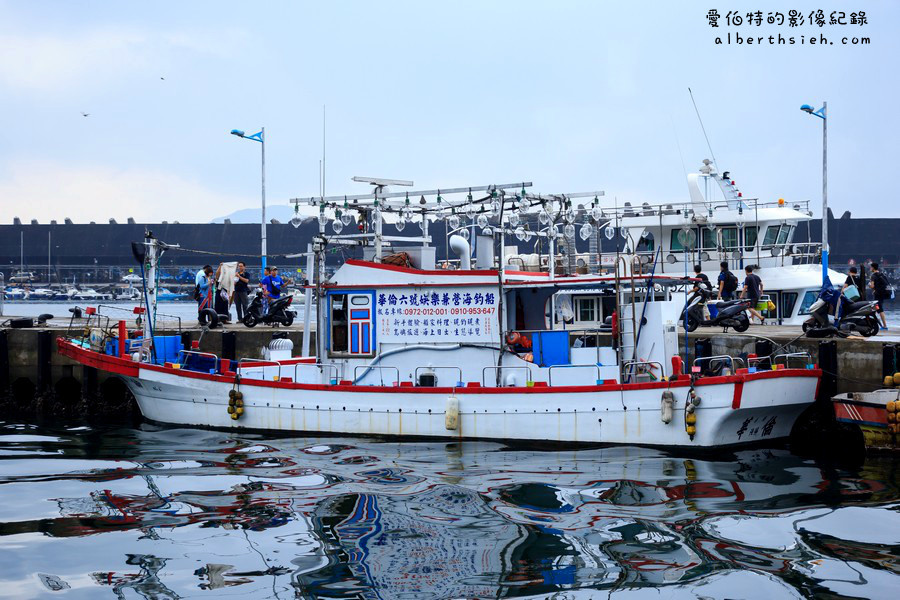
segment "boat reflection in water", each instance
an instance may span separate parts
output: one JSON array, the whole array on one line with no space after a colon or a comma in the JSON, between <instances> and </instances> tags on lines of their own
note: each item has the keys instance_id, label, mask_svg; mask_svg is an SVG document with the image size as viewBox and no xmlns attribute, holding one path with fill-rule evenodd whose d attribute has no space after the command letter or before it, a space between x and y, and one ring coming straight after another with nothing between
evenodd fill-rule
<instances>
[{"instance_id":1,"label":"boat reflection in water","mask_svg":"<svg viewBox=\"0 0 900 600\"><path fill-rule=\"evenodd\" d=\"M65 590L66 597L117 597L178 598L215 590L248 598L293 597L399 598L522 597L560 593L560 598L590 598L598 592L641 595L654 590L669 597L795 597L828 594L874 597L887 595L900 581L896 462L871 458L858 470L827 469L782 449L742 451L713 460L679 457L662 451L630 447L545 451L484 443L403 443L342 439L277 438L183 429L53 431L10 425L0 431L0 501L0 544L16 552L0 553L0 584L12 598Z\"/></svg>"}]
</instances>

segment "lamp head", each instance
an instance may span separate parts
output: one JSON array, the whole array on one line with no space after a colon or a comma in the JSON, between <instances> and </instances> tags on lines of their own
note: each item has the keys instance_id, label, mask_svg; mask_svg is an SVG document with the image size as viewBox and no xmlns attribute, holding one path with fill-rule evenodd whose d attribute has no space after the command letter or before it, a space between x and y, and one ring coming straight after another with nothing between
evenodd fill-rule
<instances>
[{"instance_id":1,"label":"lamp head","mask_svg":"<svg viewBox=\"0 0 900 600\"><path fill-rule=\"evenodd\" d=\"M808 104L804 104L799 108L803 111L807 113L811 114L814 112L814 108Z\"/></svg>"},{"instance_id":2,"label":"lamp head","mask_svg":"<svg viewBox=\"0 0 900 600\"><path fill-rule=\"evenodd\" d=\"M240 137L245 137L245 132L241 130L234 129L229 132L233 135Z\"/></svg>"}]
</instances>

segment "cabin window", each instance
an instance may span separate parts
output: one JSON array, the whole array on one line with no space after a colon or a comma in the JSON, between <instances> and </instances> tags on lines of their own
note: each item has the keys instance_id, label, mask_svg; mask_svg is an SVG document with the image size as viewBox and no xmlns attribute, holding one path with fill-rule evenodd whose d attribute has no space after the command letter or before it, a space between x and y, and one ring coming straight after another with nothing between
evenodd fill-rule
<instances>
[{"instance_id":1,"label":"cabin window","mask_svg":"<svg viewBox=\"0 0 900 600\"><path fill-rule=\"evenodd\" d=\"M801 303L798 315L808 315L810 312L810 308L817 298L819 292L810 290L806 292Z\"/></svg>"},{"instance_id":2,"label":"cabin window","mask_svg":"<svg viewBox=\"0 0 900 600\"><path fill-rule=\"evenodd\" d=\"M787 243L792 227L788 225L782 225L777 240L777 245L783 245Z\"/></svg>"},{"instance_id":3,"label":"cabin window","mask_svg":"<svg viewBox=\"0 0 900 600\"><path fill-rule=\"evenodd\" d=\"M653 252L655 249L655 242L653 234L646 230L645 229L646 236L643 236L639 239L637 247L637 252Z\"/></svg>"},{"instance_id":4,"label":"cabin window","mask_svg":"<svg viewBox=\"0 0 900 600\"><path fill-rule=\"evenodd\" d=\"M581 322L594 322L597 320L596 315L596 298L578 298L578 320Z\"/></svg>"},{"instance_id":5,"label":"cabin window","mask_svg":"<svg viewBox=\"0 0 900 600\"><path fill-rule=\"evenodd\" d=\"M335 294L330 296L331 308L330 329L331 352L336 353L345 353L349 351L348 338L347 299L347 294Z\"/></svg>"},{"instance_id":6,"label":"cabin window","mask_svg":"<svg viewBox=\"0 0 900 600\"><path fill-rule=\"evenodd\" d=\"M374 316L370 307L372 303L372 296L370 292L352 292L344 294L329 294L329 350L332 355L347 355L354 356L363 355L370 356L374 354Z\"/></svg>"},{"instance_id":7,"label":"cabin window","mask_svg":"<svg viewBox=\"0 0 900 600\"><path fill-rule=\"evenodd\" d=\"M718 246L717 241L716 230L711 230L706 227L701 228L702 236L702 243L701 248L706 249L716 249Z\"/></svg>"},{"instance_id":8,"label":"cabin window","mask_svg":"<svg viewBox=\"0 0 900 600\"><path fill-rule=\"evenodd\" d=\"M749 226L744 228L744 246L750 248L754 247L756 244L758 236L758 226Z\"/></svg>"},{"instance_id":9,"label":"cabin window","mask_svg":"<svg viewBox=\"0 0 900 600\"><path fill-rule=\"evenodd\" d=\"M721 230L722 234L722 244L724 248L729 249L733 249L739 247L738 241L737 228L730 227L728 228L724 228Z\"/></svg>"},{"instance_id":10,"label":"cabin window","mask_svg":"<svg viewBox=\"0 0 900 600\"><path fill-rule=\"evenodd\" d=\"M670 247L672 251L683 251L684 248L680 241L678 237L682 229L680 228L676 228L671 231L671 236ZM693 232L696 237L697 230L693 228Z\"/></svg>"},{"instance_id":11,"label":"cabin window","mask_svg":"<svg viewBox=\"0 0 900 600\"><path fill-rule=\"evenodd\" d=\"M786 319L791 317L798 298L798 292L782 292L781 294L779 310L779 317Z\"/></svg>"},{"instance_id":12,"label":"cabin window","mask_svg":"<svg viewBox=\"0 0 900 600\"><path fill-rule=\"evenodd\" d=\"M772 225L767 228L763 243L764 246L770 246L774 245L777 241L779 233L780 226L776 225Z\"/></svg>"}]
</instances>

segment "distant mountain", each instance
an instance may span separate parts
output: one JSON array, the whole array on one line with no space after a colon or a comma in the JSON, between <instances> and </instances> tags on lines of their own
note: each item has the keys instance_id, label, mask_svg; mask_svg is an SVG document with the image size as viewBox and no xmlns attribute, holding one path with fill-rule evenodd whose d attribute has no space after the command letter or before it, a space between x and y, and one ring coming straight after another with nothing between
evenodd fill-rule
<instances>
[{"instance_id":1,"label":"distant mountain","mask_svg":"<svg viewBox=\"0 0 900 600\"><path fill-rule=\"evenodd\" d=\"M260 223L261 208L253 208L251 209L242 209L225 216L213 219L210 223L223 223L225 219L229 219L233 223ZM266 207L266 216L267 220L275 219L282 223L288 223L293 216L293 207L279 204Z\"/></svg>"}]
</instances>

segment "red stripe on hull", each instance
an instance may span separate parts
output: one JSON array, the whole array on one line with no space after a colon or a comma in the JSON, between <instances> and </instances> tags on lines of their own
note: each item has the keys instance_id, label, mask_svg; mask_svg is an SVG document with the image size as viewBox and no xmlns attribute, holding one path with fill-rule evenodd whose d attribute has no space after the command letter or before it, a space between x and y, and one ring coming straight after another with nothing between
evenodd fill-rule
<instances>
[{"instance_id":1,"label":"red stripe on hull","mask_svg":"<svg viewBox=\"0 0 900 600\"><path fill-rule=\"evenodd\" d=\"M407 387L309 384L295 382L242 379L242 385L291 389L323 390L364 393L379 393L392 392L406 394L415 393L430 394L434 393L463 394L531 394L619 391L654 389L686 388L690 386L689 378L680 378L676 381L663 381L640 383L575 386L495 388L489 387ZM80 363L119 375L139 377L139 370L157 371L180 377L232 383L235 375L209 374L146 363L136 363L127 358L122 358L101 354L74 344L62 338L57 338L58 352ZM697 379L694 386L717 385L733 383L742 385L747 382L765 379L788 378L819 378L822 371L815 369L781 369L773 371L766 371Z\"/></svg>"}]
</instances>

